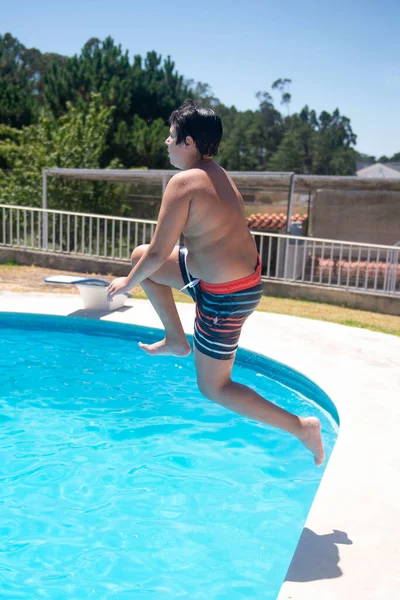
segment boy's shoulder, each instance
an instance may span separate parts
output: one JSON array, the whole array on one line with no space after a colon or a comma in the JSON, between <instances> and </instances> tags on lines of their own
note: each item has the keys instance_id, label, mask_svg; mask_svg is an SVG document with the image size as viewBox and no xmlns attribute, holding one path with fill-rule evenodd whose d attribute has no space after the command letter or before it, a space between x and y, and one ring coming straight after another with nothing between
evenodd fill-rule
<instances>
[{"instance_id":1,"label":"boy's shoulder","mask_svg":"<svg viewBox=\"0 0 400 600\"><path fill-rule=\"evenodd\" d=\"M210 174L207 174L203 169L197 168L189 168L191 169L184 170L174 174L170 181L170 183L174 186L184 187L189 188L192 190L198 188L203 188L206 183L210 181Z\"/></svg>"}]
</instances>

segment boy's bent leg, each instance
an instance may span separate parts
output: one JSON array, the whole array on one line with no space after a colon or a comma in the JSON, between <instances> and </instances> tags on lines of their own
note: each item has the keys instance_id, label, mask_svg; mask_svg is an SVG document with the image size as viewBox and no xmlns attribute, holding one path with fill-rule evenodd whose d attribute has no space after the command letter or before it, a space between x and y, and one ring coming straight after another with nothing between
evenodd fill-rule
<instances>
[{"instance_id":1,"label":"boy's bent leg","mask_svg":"<svg viewBox=\"0 0 400 600\"><path fill-rule=\"evenodd\" d=\"M176 247L162 267L149 278L141 282L141 285L161 320L165 329L165 338L159 342L152 344L147 344L139 343L139 346L148 353L153 355L160 354L172 354L176 356L186 356L191 353L191 348L185 336L172 293L171 287L181 289L184 285L183 279L180 271L178 255L178 247ZM132 252L132 264L134 265L141 257L147 246L139 246Z\"/></svg>"},{"instance_id":2,"label":"boy's bent leg","mask_svg":"<svg viewBox=\"0 0 400 600\"><path fill-rule=\"evenodd\" d=\"M234 358L229 360L218 360L203 354L195 346L194 355L199 389L206 397L223 406L235 412L260 422L274 426L294 435L313 453L316 466L322 465L324 458L324 450L321 437L320 424L318 418L301 418L284 410L265 399L252 389L231 380L231 374Z\"/></svg>"}]
</instances>

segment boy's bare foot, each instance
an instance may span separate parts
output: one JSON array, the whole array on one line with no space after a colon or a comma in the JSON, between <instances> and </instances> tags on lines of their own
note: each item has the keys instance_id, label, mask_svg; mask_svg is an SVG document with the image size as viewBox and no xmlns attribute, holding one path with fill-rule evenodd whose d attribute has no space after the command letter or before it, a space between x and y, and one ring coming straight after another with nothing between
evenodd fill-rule
<instances>
[{"instance_id":1,"label":"boy's bare foot","mask_svg":"<svg viewBox=\"0 0 400 600\"><path fill-rule=\"evenodd\" d=\"M138 346L150 355L172 355L182 357L189 355L191 352L191 347L187 341L169 341L165 338L164 340L157 342L153 344L144 344L139 342Z\"/></svg>"},{"instance_id":2,"label":"boy's bare foot","mask_svg":"<svg viewBox=\"0 0 400 600\"><path fill-rule=\"evenodd\" d=\"M314 461L317 466L321 466L323 464L325 457L325 453L322 441L320 421L314 417L307 418L300 418L302 429L300 435L298 435L298 439L314 454Z\"/></svg>"}]
</instances>

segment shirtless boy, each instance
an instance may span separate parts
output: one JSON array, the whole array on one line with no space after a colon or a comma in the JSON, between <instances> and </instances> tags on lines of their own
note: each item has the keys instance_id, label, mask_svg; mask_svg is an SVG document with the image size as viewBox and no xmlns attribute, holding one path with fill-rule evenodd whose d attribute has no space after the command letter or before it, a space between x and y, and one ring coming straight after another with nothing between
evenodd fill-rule
<instances>
[{"instance_id":1,"label":"shirtless boy","mask_svg":"<svg viewBox=\"0 0 400 600\"><path fill-rule=\"evenodd\" d=\"M324 458L319 419L313 417L301 418L278 407L265 399L252 389L231 380L231 373L242 325L258 304L262 295L259 259L254 241L245 222L243 199L228 173L214 161L222 135L221 119L211 110L186 103L172 113L170 120L170 134L166 141L170 163L181 171L170 179L163 196L156 229L150 244L138 246L132 253L132 269L128 276L114 279L108 289L109 298L126 291L140 283L158 314L165 328L165 339L154 344L139 344L142 349L152 355L160 354L189 355L191 349L183 330L173 298L171 288L182 290L196 301L194 345L194 358L199 389L207 398L249 418L274 426L294 435L313 453L315 465L322 465ZM184 247L175 246L182 232L184 236Z\"/></svg>"}]
</instances>

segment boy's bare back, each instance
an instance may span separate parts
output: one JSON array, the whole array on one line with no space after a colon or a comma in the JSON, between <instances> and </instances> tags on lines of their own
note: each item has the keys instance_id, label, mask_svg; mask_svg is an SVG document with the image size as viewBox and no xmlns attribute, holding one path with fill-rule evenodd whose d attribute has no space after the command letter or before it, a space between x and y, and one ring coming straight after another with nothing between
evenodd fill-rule
<instances>
[{"instance_id":1,"label":"boy's bare back","mask_svg":"<svg viewBox=\"0 0 400 600\"><path fill-rule=\"evenodd\" d=\"M191 198L189 214L183 230L184 242L188 250L188 267L193 276L209 283L219 283L231 281L253 274L257 260L257 251L254 241L246 224L243 199L232 180L225 170L212 160L206 160L178 175L185 178Z\"/></svg>"}]
</instances>

